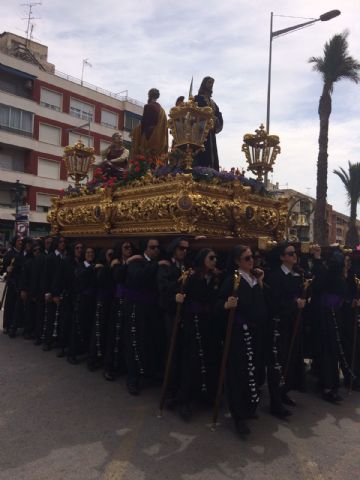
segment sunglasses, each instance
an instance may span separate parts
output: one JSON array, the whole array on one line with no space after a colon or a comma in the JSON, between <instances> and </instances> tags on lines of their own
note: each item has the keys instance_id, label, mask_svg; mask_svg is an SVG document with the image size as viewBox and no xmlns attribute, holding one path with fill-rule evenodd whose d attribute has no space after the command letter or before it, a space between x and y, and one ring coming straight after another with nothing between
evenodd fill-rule
<instances>
[{"instance_id":1,"label":"sunglasses","mask_svg":"<svg viewBox=\"0 0 360 480\"><path fill-rule=\"evenodd\" d=\"M253 256L251 255L250 255L240 258L245 261L249 261L253 260Z\"/></svg>"},{"instance_id":2,"label":"sunglasses","mask_svg":"<svg viewBox=\"0 0 360 480\"><path fill-rule=\"evenodd\" d=\"M152 250L157 249L161 248L160 247L159 245L151 245L147 247Z\"/></svg>"},{"instance_id":3,"label":"sunglasses","mask_svg":"<svg viewBox=\"0 0 360 480\"><path fill-rule=\"evenodd\" d=\"M212 261L214 261L218 258L214 255L210 256L207 258Z\"/></svg>"},{"instance_id":4,"label":"sunglasses","mask_svg":"<svg viewBox=\"0 0 360 480\"><path fill-rule=\"evenodd\" d=\"M297 255L296 251L292 251L288 252L285 252L285 255L293 257L291 256L293 256Z\"/></svg>"}]
</instances>

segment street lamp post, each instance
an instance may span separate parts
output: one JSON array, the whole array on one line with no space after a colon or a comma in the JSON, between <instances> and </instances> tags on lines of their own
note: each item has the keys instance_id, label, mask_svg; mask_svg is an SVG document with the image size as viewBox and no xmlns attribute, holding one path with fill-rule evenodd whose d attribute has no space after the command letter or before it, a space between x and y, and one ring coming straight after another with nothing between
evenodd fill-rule
<instances>
[{"instance_id":1,"label":"street lamp post","mask_svg":"<svg viewBox=\"0 0 360 480\"><path fill-rule=\"evenodd\" d=\"M271 82L272 53L272 43L273 39L279 36L288 34L293 31L301 29L311 25L319 21L327 21L332 19L340 15L342 13L338 10L332 10L321 15L317 18L312 20L283 29L275 31L273 31L273 12L271 12L270 21L270 29L269 52L268 77L267 96L266 126L267 133L269 133L270 125L270 104ZM267 174L265 180L265 186L267 182Z\"/></svg>"},{"instance_id":2,"label":"street lamp post","mask_svg":"<svg viewBox=\"0 0 360 480\"><path fill-rule=\"evenodd\" d=\"M24 194L26 190L26 186L20 183L21 182L17 179L15 184L13 188L11 188L12 196L13 196L13 200L15 203L15 216L14 229L14 233L16 234L18 218L19 214L19 207L20 201L22 201L24 197Z\"/></svg>"}]
</instances>

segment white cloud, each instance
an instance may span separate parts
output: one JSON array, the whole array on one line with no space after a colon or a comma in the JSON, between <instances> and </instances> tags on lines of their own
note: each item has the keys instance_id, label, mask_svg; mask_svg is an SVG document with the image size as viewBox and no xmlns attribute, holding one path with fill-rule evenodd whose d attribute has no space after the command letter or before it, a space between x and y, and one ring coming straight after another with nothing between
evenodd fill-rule
<instances>
[{"instance_id":1,"label":"white cloud","mask_svg":"<svg viewBox=\"0 0 360 480\"><path fill-rule=\"evenodd\" d=\"M127 88L130 96L145 101L147 92L153 85L161 90L161 104L168 112L178 95L187 94L192 74L196 91L203 77L209 74L215 78L214 97L224 115L224 129L218 137L220 161L223 166L246 165L241 149L243 133L254 131L261 122L265 124L270 13L302 17L317 17L326 11L338 8L342 9L342 15L328 22L319 22L311 27L274 40L273 51L271 103L271 132L280 135L282 151L276 164L273 179L284 185L315 194L316 176L317 142L319 125L317 111L322 82L320 75L312 70L308 58L322 55L324 43L333 35L346 29L350 30L349 43L351 55L360 59L360 10L355 0L342 0L341 4L332 0L305 1L265 0L261 2L250 2L243 0L184 0L180 2L172 0L106 0L99 2L84 0L43 0L43 4L34 8L35 16L41 16L41 20L35 20L34 39L49 46L49 60L55 64L57 69L77 77L81 75L82 60L87 57L94 67L85 69L84 80L117 93ZM330 172L340 166L347 167L347 160L358 161L360 87L345 80L335 86L329 136L329 185L328 200L337 209L347 212L346 200L340 181ZM22 21L26 8L2 0L2 29L20 34L19 28L26 29L26 22ZM307 20L275 16L273 29L278 30Z\"/></svg>"}]
</instances>

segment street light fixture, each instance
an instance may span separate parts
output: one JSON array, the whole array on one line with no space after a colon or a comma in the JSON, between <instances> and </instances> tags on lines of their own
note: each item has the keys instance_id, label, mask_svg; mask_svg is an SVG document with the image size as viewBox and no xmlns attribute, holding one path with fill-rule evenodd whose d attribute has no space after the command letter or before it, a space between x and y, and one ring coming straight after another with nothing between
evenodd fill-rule
<instances>
[{"instance_id":1,"label":"street light fixture","mask_svg":"<svg viewBox=\"0 0 360 480\"><path fill-rule=\"evenodd\" d=\"M332 10L320 15L317 19L313 19L309 21L279 30L273 32L273 12L271 12L270 25L269 57L268 72L267 100L266 123L266 131L269 135L270 123L270 103L271 81L272 52L272 42L273 38L280 36L285 35L293 31L301 29L312 25L319 21L327 21L332 19L340 15L342 13L338 10ZM264 180L266 187L267 183L267 173Z\"/></svg>"},{"instance_id":2,"label":"street light fixture","mask_svg":"<svg viewBox=\"0 0 360 480\"><path fill-rule=\"evenodd\" d=\"M270 102L271 80L272 51L272 40L278 36L285 35L293 31L298 30L310 26L319 21L327 21L332 19L340 15L342 13L338 10L332 10L319 16L319 18L315 19L283 29L275 31L273 31L273 12L271 12L270 25L270 33L269 54L268 77L267 100L266 128L267 133L269 133L270 123Z\"/></svg>"}]
</instances>

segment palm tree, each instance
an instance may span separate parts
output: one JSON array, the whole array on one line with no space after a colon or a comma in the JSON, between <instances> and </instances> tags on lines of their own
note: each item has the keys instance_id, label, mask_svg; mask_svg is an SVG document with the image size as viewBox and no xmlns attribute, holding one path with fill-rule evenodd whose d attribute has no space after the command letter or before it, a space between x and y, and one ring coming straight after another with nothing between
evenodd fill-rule
<instances>
[{"instance_id":1,"label":"palm tree","mask_svg":"<svg viewBox=\"0 0 360 480\"><path fill-rule=\"evenodd\" d=\"M332 100L331 96L333 91L334 83L344 79L348 79L356 83L360 80L359 72L360 68L360 63L348 54L348 32L344 31L343 33L334 35L324 46L324 57L310 57L309 62L314 64L312 69L322 74L323 86L322 94L319 101L318 113L320 118L319 149L317 167L316 205L314 219L314 240L321 245L328 245L328 229L326 215L327 193L328 155L328 136L329 120L331 112Z\"/></svg>"},{"instance_id":2,"label":"palm tree","mask_svg":"<svg viewBox=\"0 0 360 480\"><path fill-rule=\"evenodd\" d=\"M357 205L360 199L360 163L353 164L349 161L349 168L347 173L342 167L341 169L332 171L341 179L345 187L350 207L350 216L349 229L346 235L346 245L353 247L357 246L359 243L359 236L356 225L357 209Z\"/></svg>"}]
</instances>

